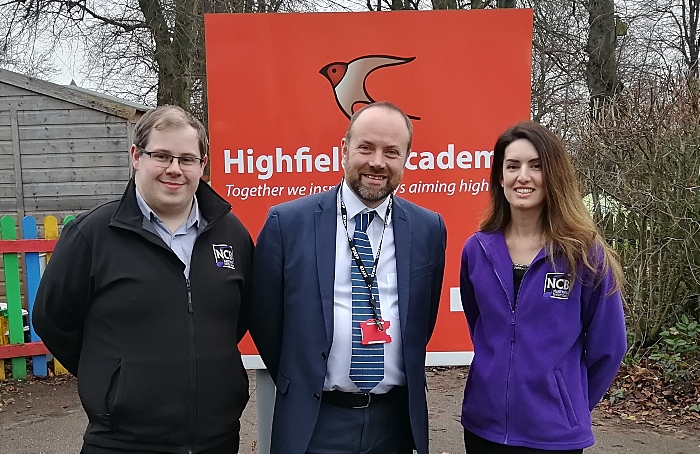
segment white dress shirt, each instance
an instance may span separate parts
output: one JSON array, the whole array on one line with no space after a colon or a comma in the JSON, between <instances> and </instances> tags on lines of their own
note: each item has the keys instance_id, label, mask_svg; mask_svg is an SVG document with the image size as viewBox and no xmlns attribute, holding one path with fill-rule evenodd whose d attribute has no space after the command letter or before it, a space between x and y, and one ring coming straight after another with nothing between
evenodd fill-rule
<instances>
[{"instance_id":1,"label":"white dress shirt","mask_svg":"<svg viewBox=\"0 0 700 454\"><path fill-rule=\"evenodd\" d=\"M338 390L346 392L359 392L359 389L349 377L352 347L352 314L351 255L347 235L353 236L355 225L354 217L359 213L371 211L346 184L345 180L341 186L343 201L346 207L348 219L347 232L343 224L340 207L340 197L337 204L336 251L334 288L334 328L332 345L329 355L324 387L325 391ZM378 213L368 227L367 232L375 258L381 240L382 241L380 257L376 277L382 318L391 322L387 332L391 337L391 342L384 344L384 379L370 392L378 394L386 393L394 386L401 386L406 384L403 360L398 301L397 273L394 234L390 218L385 220L389 197L374 210Z\"/></svg>"}]
</instances>

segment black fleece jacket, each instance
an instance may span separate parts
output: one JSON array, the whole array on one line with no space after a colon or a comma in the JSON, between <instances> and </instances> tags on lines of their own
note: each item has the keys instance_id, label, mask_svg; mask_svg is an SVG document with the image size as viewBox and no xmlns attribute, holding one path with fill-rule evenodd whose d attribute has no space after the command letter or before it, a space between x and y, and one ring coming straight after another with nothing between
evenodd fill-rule
<instances>
[{"instance_id":1,"label":"black fleece jacket","mask_svg":"<svg viewBox=\"0 0 700 454\"><path fill-rule=\"evenodd\" d=\"M240 416L248 400L248 381L237 345L247 328L246 318L253 251L253 242L247 230L230 211L231 206L202 181L195 194L206 226L201 228L193 248L189 280L183 275L184 265L158 235L147 228L135 197L135 185L132 179L120 200L107 203L79 216L65 227L43 275L33 311L33 325L49 350L77 378L80 397L89 420L84 440L87 446L148 452L183 453L217 452L216 446L229 446L238 436ZM232 261L225 261L214 252L232 253Z\"/></svg>"}]
</instances>

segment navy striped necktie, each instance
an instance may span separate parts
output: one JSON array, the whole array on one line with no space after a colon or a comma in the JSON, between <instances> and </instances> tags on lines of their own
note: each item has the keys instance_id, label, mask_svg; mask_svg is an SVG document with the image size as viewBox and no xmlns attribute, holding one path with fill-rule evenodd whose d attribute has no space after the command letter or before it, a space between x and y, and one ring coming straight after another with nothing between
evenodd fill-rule
<instances>
[{"instance_id":1,"label":"navy striped necktie","mask_svg":"<svg viewBox=\"0 0 700 454\"><path fill-rule=\"evenodd\" d=\"M384 377L384 343L366 345L362 345L361 341L362 337L360 323L373 319L373 314L370 304L369 290L353 258L351 261L352 307L352 352L350 372L350 377L363 393L369 393ZM371 245L366 230L376 214L375 210L365 213L360 213L355 216L355 227L353 240L367 273L371 275L374 267L374 259ZM381 317L378 288L374 278L372 289L376 304L377 315Z\"/></svg>"}]
</instances>

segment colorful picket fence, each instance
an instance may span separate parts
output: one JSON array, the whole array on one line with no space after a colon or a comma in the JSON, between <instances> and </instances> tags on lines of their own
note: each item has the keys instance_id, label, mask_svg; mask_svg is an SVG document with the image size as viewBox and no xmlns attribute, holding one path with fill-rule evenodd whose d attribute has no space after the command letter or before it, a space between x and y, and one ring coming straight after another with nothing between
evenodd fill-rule
<instances>
[{"instance_id":1,"label":"colorful picket fence","mask_svg":"<svg viewBox=\"0 0 700 454\"><path fill-rule=\"evenodd\" d=\"M31 358L32 374L36 376L48 376L47 357L48 351L34 331L31 315L41 275L42 263L40 255L45 253L47 262L58 238L58 222L54 216L46 216L43 223L44 231L44 238L38 238L37 220L30 216L23 217L21 226L22 238L18 239L16 222L12 216L3 216L0 220L0 254L2 252L7 301L0 304L0 380L5 380L5 360L10 360L13 379L25 379L27 375L27 358ZM20 254L24 255L23 267L27 304L26 311L22 306L22 298L20 268ZM54 361L54 373L58 375L68 373L58 362ZM75 217L69 216L64 219L64 225Z\"/></svg>"}]
</instances>

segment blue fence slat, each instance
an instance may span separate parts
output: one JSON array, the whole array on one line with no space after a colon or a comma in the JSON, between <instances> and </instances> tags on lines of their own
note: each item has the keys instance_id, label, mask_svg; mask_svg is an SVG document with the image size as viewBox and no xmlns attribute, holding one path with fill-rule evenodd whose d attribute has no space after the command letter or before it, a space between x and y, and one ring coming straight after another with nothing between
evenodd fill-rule
<instances>
[{"instance_id":1,"label":"blue fence slat","mask_svg":"<svg viewBox=\"0 0 700 454\"><path fill-rule=\"evenodd\" d=\"M27 290L27 295L29 318L30 338L33 343L41 340L34 330L32 319L32 312L41 276L39 253L25 253L25 267ZM24 239L37 239L37 226L35 218L29 216L25 216L22 221L22 231ZM48 375L47 366L47 361L45 355L32 356L32 372L34 376L39 376L44 377Z\"/></svg>"}]
</instances>

